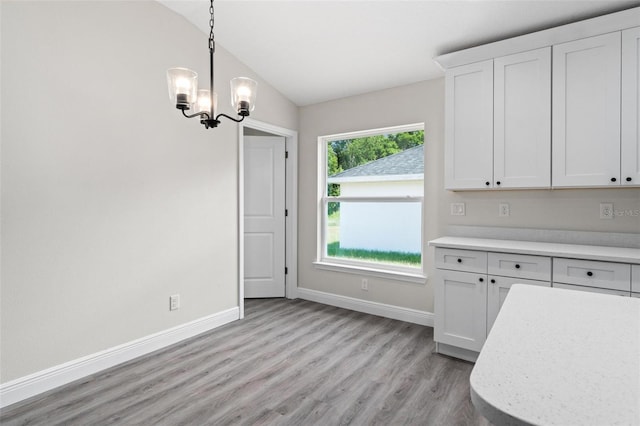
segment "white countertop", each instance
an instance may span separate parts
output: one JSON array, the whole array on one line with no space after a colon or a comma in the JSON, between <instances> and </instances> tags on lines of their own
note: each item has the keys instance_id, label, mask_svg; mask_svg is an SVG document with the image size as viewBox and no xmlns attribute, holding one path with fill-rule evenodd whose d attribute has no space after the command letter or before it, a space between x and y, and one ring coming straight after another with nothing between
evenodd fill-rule
<instances>
[{"instance_id":1,"label":"white countertop","mask_svg":"<svg viewBox=\"0 0 640 426\"><path fill-rule=\"evenodd\" d=\"M495 425L640 425L640 299L516 284L511 288L470 376L471 398L477 409Z\"/></svg>"},{"instance_id":2,"label":"white countertop","mask_svg":"<svg viewBox=\"0 0 640 426\"><path fill-rule=\"evenodd\" d=\"M581 259L640 264L640 249L588 245L566 244L526 241L455 237L442 237L429 242L429 245L437 247L489 251L515 253Z\"/></svg>"}]
</instances>

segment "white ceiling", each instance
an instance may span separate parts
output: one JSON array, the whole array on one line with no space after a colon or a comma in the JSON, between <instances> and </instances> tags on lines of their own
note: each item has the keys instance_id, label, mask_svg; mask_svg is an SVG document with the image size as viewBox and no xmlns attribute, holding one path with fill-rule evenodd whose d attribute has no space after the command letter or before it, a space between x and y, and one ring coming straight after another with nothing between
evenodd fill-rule
<instances>
[{"instance_id":1,"label":"white ceiling","mask_svg":"<svg viewBox=\"0 0 640 426\"><path fill-rule=\"evenodd\" d=\"M302 106L434 78L444 75L432 59L441 54L640 5L638 0L601 0L587 1L549 0L545 1L513 0L434 1L424 0L405 1L373 0L314 1L300 0L277 1L267 0L216 0L215 5L215 40L297 105ZM157 0L190 21L209 35L209 0Z\"/></svg>"}]
</instances>

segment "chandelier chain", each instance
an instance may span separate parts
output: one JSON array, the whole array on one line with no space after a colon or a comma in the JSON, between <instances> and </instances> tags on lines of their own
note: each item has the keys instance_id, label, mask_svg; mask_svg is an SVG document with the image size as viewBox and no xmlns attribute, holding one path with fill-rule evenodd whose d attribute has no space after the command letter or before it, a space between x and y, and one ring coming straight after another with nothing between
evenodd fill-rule
<instances>
[{"instance_id":1,"label":"chandelier chain","mask_svg":"<svg viewBox=\"0 0 640 426\"><path fill-rule=\"evenodd\" d=\"M210 25L209 44L209 49L213 49L215 48L214 43L214 11L213 0L210 0L210 9L209 7L210 16L209 27Z\"/></svg>"}]
</instances>

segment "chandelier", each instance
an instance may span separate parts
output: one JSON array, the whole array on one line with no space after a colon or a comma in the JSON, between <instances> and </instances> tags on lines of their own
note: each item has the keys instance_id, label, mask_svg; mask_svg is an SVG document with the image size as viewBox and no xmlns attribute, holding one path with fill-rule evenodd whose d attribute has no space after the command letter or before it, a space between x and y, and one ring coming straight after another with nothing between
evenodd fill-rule
<instances>
[{"instance_id":1,"label":"chandelier","mask_svg":"<svg viewBox=\"0 0 640 426\"><path fill-rule=\"evenodd\" d=\"M186 68L178 67L167 70L167 80L170 99L186 118L200 117L200 121L207 129L217 127L220 123L219 118L223 117L239 123L254 110L257 87L257 81L244 77L236 77L231 80L231 103L240 118L234 118L222 113L216 115L217 105L217 95L214 90L214 55L215 51L214 30L214 13L213 0L210 0L210 19L209 23L210 29L209 38L210 70L209 89L198 89L198 76L196 72ZM193 110L192 115L185 112Z\"/></svg>"}]
</instances>

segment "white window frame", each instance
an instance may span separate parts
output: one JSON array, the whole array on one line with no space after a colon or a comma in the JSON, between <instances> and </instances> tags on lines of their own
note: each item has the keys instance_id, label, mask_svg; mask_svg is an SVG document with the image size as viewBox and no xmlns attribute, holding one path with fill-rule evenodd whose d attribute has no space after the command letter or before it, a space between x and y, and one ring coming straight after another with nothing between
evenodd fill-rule
<instances>
[{"instance_id":1,"label":"white window frame","mask_svg":"<svg viewBox=\"0 0 640 426\"><path fill-rule=\"evenodd\" d=\"M317 269L327 270L373 276L411 282L424 283L426 279L425 269L424 230L424 197L409 196L395 197L388 196L372 197L343 197L328 196L327 191L327 144L337 140L354 139L364 137L424 130L424 123L413 123L405 125L328 135L318 137L318 148L317 229L317 255L314 264ZM328 257L326 251L327 221L326 210L329 202L419 202L421 206L420 234L421 238L421 267L403 267L405 266L362 261L332 257Z\"/></svg>"}]
</instances>

